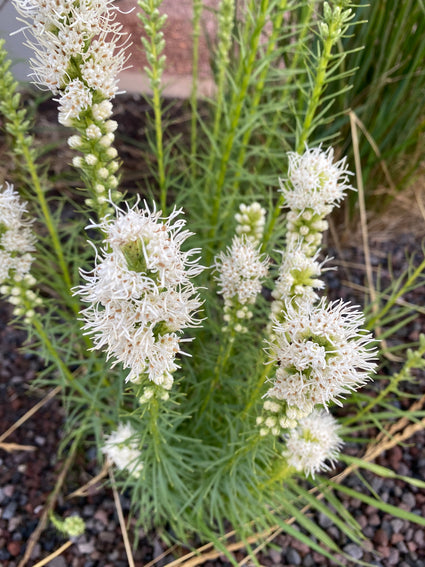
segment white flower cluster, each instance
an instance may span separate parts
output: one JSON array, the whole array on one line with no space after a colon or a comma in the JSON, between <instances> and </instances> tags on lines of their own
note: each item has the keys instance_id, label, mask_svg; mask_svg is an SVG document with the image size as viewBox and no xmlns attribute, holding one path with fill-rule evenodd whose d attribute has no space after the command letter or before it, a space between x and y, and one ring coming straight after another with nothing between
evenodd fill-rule
<instances>
[{"instance_id":1,"label":"white flower cluster","mask_svg":"<svg viewBox=\"0 0 425 567\"><path fill-rule=\"evenodd\" d=\"M345 196L346 190L353 189L349 182L349 176L353 174L348 170L345 158L335 163L333 162L334 156L333 148L330 148L325 152L320 148L307 149L302 155L293 152L289 152L289 168L287 181L280 180L281 189L286 205L290 210L288 214L288 225L287 242L289 247L295 247L301 242L308 253L314 254L320 244L323 231L327 229L328 225L324 219Z\"/></svg>"},{"instance_id":2,"label":"white flower cluster","mask_svg":"<svg viewBox=\"0 0 425 567\"><path fill-rule=\"evenodd\" d=\"M292 408L306 415L317 405L327 406L332 402L340 404L339 398L363 385L369 378L369 374L375 370L376 365L373 361L377 350L370 346L373 339L371 334L361 329L365 317L354 307L339 301L326 304L324 298L315 306L286 304L286 321L277 323L273 326L274 340L270 344L270 355L278 364L272 388L267 392L267 396L285 402L288 408Z\"/></svg>"},{"instance_id":3,"label":"white flower cluster","mask_svg":"<svg viewBox=\"0 0 425 567\"><path fill-rule=\"evenodd\" d=\"M200 321L194 317L202 304L190 279L199 274L203 269L193 257L199 250L181 251L181 245L192 233L183 229L186 221L175 218L182 212L174 210L168 218L162 220L160 212L150 211L146 205L142 210L136 206L126 211L117 208L115 220L108 216L97 226L105 235L105 249L98 254L94 270L89 273L81 272L87 283L75 290L89 306L81 312L85 322L84 329L93 336L95 348L106 349L108 358L113 357L126 368L131 369L126 379L138 383L145 376L155 383L167 389L171 387L173 380L172 374L178 367L175 359L177 354L182 352L180 344L183 329L199 325Z\"/></svg>"},{"instance_id":4,"label":"white flower cluster","mask_svg":"<svg viewBox=\"0 0 425 567\"><path fill-rule=\"evenodd\" d=\"M226 253L222 252L215 257L215 269L217 273L216 280L219 286L219 293L223 296L225 304L224 309L224 319L227 323L232 324L236 332L245 332L246 328L240 323L245 319L251 318L252 314L248 306L254 303L262 287L262 281L267 275L269 260L261 255L255 244L244 237L234 236L231 247L227 247Z\"/></svg>"},{"instance_id":5,"label":"white flower cluster","mask_svg":"<svg viewBox=\"0 0 425 567\"><path fill-rule=\"evenodd\" d=\"M264 231L266 210L257 202L253 202L251 205L241 204L239 207L239 212L235 216L237 223L236 230L236 234L240 236L244 235L247 240L258 246L262 239Z\"/></svg>"},{"instance_id":6,"label":"white flower cluster","mask_svg":"<svg viewBox=\"0 0 425 567\"><path fill-rule=\"evenodd\" d=\"M14 191L13 186L7 184L5 189L0 185L0 292L7 297L9 302L14 305L14 314L18 316L24 316L25 320L30 321L34 314L34 308L42 302L31 289L36 281L30 273L33 256L35 238L31 228L32 220L25 218L26 208L26 203L21 201L18 193Z\"/></svg>"},{"instance_id":7,"label":"white flower cluster","mask_svg":"<svg viewBox=\"0 0 425 567\"><path fill-rule=\"evenodd\" d=\"M338 435L339 426L335 419L328 413L324 411L314 411L307 417L301 419L296 427L289 432L286 437L286 447L282 454L285 458L289 466L314 478L315 474L319 472L329 470L330 466L325 461L330 461L331 467L337 459L342 445L342 441Z\"/></svg>"},{"instance_id":8,"label":"white flower cluster","mask_svg":"<svg viewBox=\"0 0 425 567\"><path fill-rule=\"evenodd\" d=\"M141 452L135 439L136 433L130 423L120 423L117 430L108 435L105 440L102 451L117 467L120 470L126 470L131 475L135 477L139 477L143 468L143 463L141 460Z\"/></svg>"},{"instance_id":9,"label":"white flower cluster","mask_svg":"<svg viewBox=\"0 0 425 567\"><path fill-rule=\"evenodd\" d=\"M32 60L33 73L36 83L49 89L55 94L60 94L60 122L67 126L94 102L94 97L102 99L112 98L117 92L117 75L123 68L127 59L125 52L125 43L122 39L122 25L115 21L117 8L113 4L113 0L13 0L16 8L26 24L25 31L29 31L34 39L30 46L35 50L36 58Z\"/></svg>"}]
</instances>

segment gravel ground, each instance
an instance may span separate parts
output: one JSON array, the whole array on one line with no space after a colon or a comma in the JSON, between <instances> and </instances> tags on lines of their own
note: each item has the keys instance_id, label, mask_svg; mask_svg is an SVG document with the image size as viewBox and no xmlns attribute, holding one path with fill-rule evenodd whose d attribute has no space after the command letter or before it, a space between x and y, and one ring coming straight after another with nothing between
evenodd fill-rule
<instances>
[{"instance_id":1,"label":"gravel ground","mask_svg":"<svg viewBox=\"0 0 425 567\"><path fill-rule=\"evenodd\" d=\"M60 472L62 462L58 462L56 457L64 416L59 399L55 398L47 403L43 408L8 438L6 442L32 446L32 451L17 450L9 452L0 449L0 566L16 567L23 555L29 537L36 527L44 506ZM86 520L87 532L61 555L48 564L53 567L119 567L128 565L112 494L108 489L98 485L88 497L67 499L66 495L87 482L89 478L99 472L92 451L78 455L66 481L63 493L59 495L56 511L61 517L77 512ZM425 567L425 531L418 526L392 517L341 494L344 505L355 516L366 538L363 548L346 540L344 535L322 515L313 518L349 556L378 566ZM23 333L7 325L10 313L9 306L2 304L0 308L0 435L46 394L29 387L40 365L36 357L23 355L18 349L25 337ZM403 232L372 243L372 265L380 270L383 285L406 267L406 254L416 253L416 263L420 257L420 245L417 232L413 233L407 229ZM331 296L359 301L352 287L344 284L345 280L364 286L363 258L360 246L343 244L342 256L330 248L328 252L340 265L338 272L327 272L327 278ZM274 541L274 545L258 555L260 564L266 566L330 566L336 564L311 551L303 544L285 535L278 535ZM376 462L401 474L425 480L425 432L421 431L413 436L404 446L394 448L381 455ZM365 476L383 501L425 517L425 492L399 480L385 479L366 474ZM134 556L136 567L142 567L161 554L166 548L157 533L145 534L140 532L139 544ZM42 533L28 565L34 565L66 541L50 526ZM132 184L143 181L147 173L136 170L141 159L128 144L123 144L122 153L129 168L125 183ZM417 340L420 332L425 332L425 318L423 314L393 338L398 342ZM133 107L126 102L128 122L121 121L128 135L135 113L140 112L140 100ZM405 299L419 305L425 305L425 288L410 293ZM424 378L422 374L418 383L406 385L406 391L418 394L424 393ZM344 484L360 490L363 485L353 474ZM46 107L40 125L48 130L50 107ZM208 567L230 564L221 558L204 563ZM348 453L358 455L359 447L353 444L345 448ZM406 409L412 400L400 399L394 402ZM124 514L129 509L129 501L125 496L121 498ZM390 252L392 259L392 274L385 258ZM245 554L241 551L234 554L237 561L243 560ZM156 565L166 565L172 557L157 561ZM66 147L60 150L67 159Z\"/></svg>"}]
</instances>

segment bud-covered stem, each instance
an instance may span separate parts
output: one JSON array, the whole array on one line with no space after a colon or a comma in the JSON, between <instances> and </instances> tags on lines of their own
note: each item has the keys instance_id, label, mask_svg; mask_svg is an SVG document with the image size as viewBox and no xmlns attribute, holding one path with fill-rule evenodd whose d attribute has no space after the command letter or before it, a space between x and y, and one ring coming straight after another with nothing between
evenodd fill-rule
<instances>
[{"instance_id":1,"label":"bud-covered stem","mask_svg":"<svg viewBox=\"0 0 425 567\"><path fill-rule=\"evenodd\" d=\"M238 76L235 82L240 87L233 92L232 99L230 105L231 110L229 127L223 143L223 148L218 168L218 174L214 182L214 187L213 208L211 216L211 227L209 236L212 241L217 233L219 214L222 203L222 193L225 183L226 174L229 160L233 149L237 128L246 100L247 93L254 69L258 54L258 48L262 31L266 22L267 8L270 0L261 0L259 11L259 15L255 23L256 24L251 36L247 55L241 63L238 70ZM218 135L213 138L218 140Z\"/></svg>"},{"instance_id":2,"label":"bud-covered stem","mask_svg":"<svg viewBox=\"0 0 425 567\"><path fill-rule=\"evenodd\" d=\"M321 101L321 97L327 82L327 73L329 65L333 57L332 50L342 36L351 17L351 10L342 10L339 4L343 5L347 2L340 1L332 10L326 1L324 4L324 15L323 20L319 22L319 32L322 43L320 55L316 66L313 87L301 127L297 134L296 153L302 153L314 126L314 118ZM281 194L272 214L263 240L263 250L270 239L284 203L284 198Z\"/></svg>"},{"instance_id":3,"label":"bud-covered stem","mask_svg":"<svg viewBox=\"0 0 425 567\"><path fill-rule=\"evenodd\" d=\"M52 244L62 275L66 288L70 289L72 284L70 276L54 221L53 221L35 162L35 153L32 147L33 138L26 133L29 126L24 109L19 110L20 96L17 90L17 84L9 70L11 63L7 58L7 54L4 48L4 40L0 40L0 112L7 118L6 129L14 141L13 153L17 164L25 170L30 179L30 184L34 190L42 213L45 224L50 236ZM71 297L69 300L73 308L74 312L78 313L78 303Z\"/></svg>"},{"instance_id":4,"label":"bud-covered stem","mask_svg":"<svg viewBox=\"0 0 425 567\"><path fill-rule=\"evenodd\" d=\"M161 84L162 75L165 67L165 55L162 54L165 46L164 33L163 35L162 28L167 18L165 14L161 15L159 10L162 0L138 0L138 5L144 11L138 14L139 19L142 21L147 38L142 37L141 40L145 49L148 64L144 69L149 78L150 86L152 90L152 105L154 113L154 119L158 172L158 181L160 192L160 203L164 215L166 212L167 182L165 174L161 99L161 93L162 89Z\"/></svg>"}]
</instances>

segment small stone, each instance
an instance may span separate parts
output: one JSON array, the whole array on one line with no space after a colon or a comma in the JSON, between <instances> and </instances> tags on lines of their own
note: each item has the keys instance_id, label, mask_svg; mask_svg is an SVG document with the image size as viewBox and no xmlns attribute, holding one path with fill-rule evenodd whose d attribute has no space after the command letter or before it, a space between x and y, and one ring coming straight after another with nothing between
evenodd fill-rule
<instances>
[{"instance_id":1,"label":"small stone","mask_svg":"<svg viewBox=\"0 0 425 567\"><path fill-rule=\"evenodd\" d=\"M22 519L21 516L15 516L11 518L8 523L8 529L10 533L11 533L15 532L17 527L18 527L21 522Z\"/></svg>"},{"instance_id":2,"label":"small stone","mask_svg":"<svg viewBox=\"0 0 425 567\"><path fill-rule=\"evenodd\" d=\"M390 553L387 559L387 564L390 566L396 565L399 561L400 555L398 550L393 548L393 549L390 550Z\"/></svg>"},{"instance_id":3,"label":"small stone","mask_svg":"<svg viewBox=\"0 0 425 567\"><path fill-rule=\"evenodd\" d=\"M410 540L407 544L407 546L410 552L416 552L417 548L417 546L415 542L411 541Z\"/></svg>"},{"instance_id":4,"label":"small stone","mask_svg":"<svg viewBox=\"0 0 425 567\"><path fill-rule=\"evenodd\" d=\"M391 538L391 544L395 545L396 544L402 541L403 541L404 537L403 534L399 533L394 533Z\"/></svg>"},{"instance_id":5,"label":"small stone","mask_svg":"<svg viewBox=\"0 0 425 567\"><path fill-rule=\"evenodd\" d=\"M14 486L9 484L10 485L5 485L2 490L5 496L9 498L11 498L13 495L15 491L15 487Z\"/></svg>"},{"instance_id":6,"label":"small stone","mask_svg":"<svg viewBox=\"0 0 425 567\"><path fill-rule=\"evenodd\" d=\"M390 521L394 533L396 534L400 533L404 526L404 521L398 518L396 518Z\"/></svg>"},{"instance_id":7,"label":"small stone","mask_svg":"<svg viewBox=\"0 0 425 567\"><path fill-rule=\"evenodd\" d=\"M2 519L7 520L9 520L14 517L17 506L17 502L11 501L6 507L3 512Z\"/></svg>"},{"instance_id":8,"label":"small stone","mask_svg":"<svg viewBox=\"0 0 425 567\"><path fill-rule=\"evenodd\" d=\"M290 565L301 565L301 557L299 553L294 549L290 547L287 551L286 554L286 558Z\"/></svg>"},{"instance_id":9,"label":"small stone","mask_svg":"<svg viewBox=\"0 0 425 567\"><path fill-rule=\"evenodd\" d=\"M116 538L116 534L113 532L104 531L104 532L99 533L99 540L105 543L112 543L114 542Z\"/></svg>"},{"instance_id":10,"label":"small stone","mask_svg":"<svg viewBox=\"0 0 425 567\"><path fill-rule=\"evenodd\" d=\"M319 524L322 528L327 529L332 526L333 523L331 519L325 514L321 512L320 511L319 518Z\"/></svg>"},{"instance_id":11,"label":"small stone","mask_svg":"<svg viewBox=\"0 0 425 567\"><path fill-rule=\"evenodd\" d=\"M405 492L403 495L402 499L402 503L405 504L407 510L410 511L414 508L416 504L416 500L414 495L410 492Z\"/></svg>"},{"instance_id":12,"label":"small stone","mask_svg":"<svg viewBox=\"0 0 425 567\"><path fill-rule=\"evenodd\" d=\"M105 526L107 525L108 521L108 516L105 510L101 509L98 509L94 515L94 519L98 520L100 522Z\"/></svg>"},{"instance_id":13,"label":"small stone","mask_svg":"<svg viewBox=\"0 0 425 567\"><path fill-rule=\"evenodd\" d=\"M49 562L49 567L67 567L66 561L62 555L60 555L56 557Z\"/></svg>"},{"instance_id":14,"label":"small stone","mask_svg":"<svg viewBox=\"0 0 425 567\"><path fill-rule=\"evenodd\" d=\"M282 559L281 552L275 549L271 549L269 553L269 555L272 561L275 565L281 565L282 563Z\"/></svg>"},{"instance_id":15,"label":"small stone","mask_svg":"<svg viewBox=\"0 0 425 567\"><path fill-rule=\"evenodd\" d=\"M419 548L425 547L424 545L425 543L425 538L424 531L422 530L416 530L413 537L413 541L417 544Z\"/></svg>"},{"instance_id":16,"label":"small stone","mask_svg":"<svg viewBox=\"0 0 425 567\"><path fill-rule=\"evenodd\" d=\"M373 539L376 544L383 546L387 546L388 544L388 535L385 530L381 529L378 529L375 533Z\"/></svg>"},{"instance_id":17,"label":"small stone","mask_svg":"<svg viewBox=\"0 0 425 567\"><path fill-rule=\"evenodd\" d=\"M359 545L352 543L350 543L343 548L343 551L349 556L355 559L360 560L363 556L363 550Z\"/></svg>"},{"instance_id":18,"label":"small stone","mask_svg":"<svg viewBox=\"0 0 425 567\"><path fill-rule=\"evenodd\" d=\"M85 541L79 542L77 543L78 549L81 554L88 554L92 553L95 549L94 540L89 540L91 541Z\"/></svg>"},{"instance_id":19,"label":"small stone","mask_svg":"<svg viewBox=\"0 0 425 567\"><path fill-rule=\"evenodd\" d=\"M44 446L46 443L46 439L43 437L37 435L34 440L37 445L40 446Z\"/></svg>"},{"instance_id":20,"label":"small stone","mask_svg":"<svg viewBox=\"0 0 425 567\"><path fill-rule=\"evenodd\" d=\"M370 516L368 521L369 525L374 526L378 526L381 524L381 520L378 514L376 513L375 513Z\"/></svg>"},{"instance_id":21,"label":"small stone","mask_svg":"<svg viewBox=\"0 0 425 567\"><path fill-rule=\"evenodd\" d=\"M401 541L396 544L397 549L401 552L401 553L406 554L408 553L408 549L404 541Z\"/></svg>"},{"instance_id":22,"label":"small stone","mask_svg":"<svg viewBox=\"0 0 425 567\"><path fill-rule=\"evenodd\" d=\"M314 559L311 553L309 553L304 557L302 565L304 566L302 567L315 567L315 564Z\"/></svg>"},{"instance_id":23,"label":"small stone","mask_svg":"<svg viewBox=\"0 0 425 567\"><path fill-rule=\"evenodd\" d=\"M17 541L12 541L8 543L7 548L8 552L14 557L15 557L20 554L21 548L21 543Z\"/></svg>"}]
</instances>

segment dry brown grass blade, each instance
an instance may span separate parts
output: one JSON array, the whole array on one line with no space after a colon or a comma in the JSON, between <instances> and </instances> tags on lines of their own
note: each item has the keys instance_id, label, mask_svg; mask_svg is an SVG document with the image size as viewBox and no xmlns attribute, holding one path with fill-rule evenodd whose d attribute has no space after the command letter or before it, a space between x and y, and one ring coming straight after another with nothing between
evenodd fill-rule
<instances>
[{"instance_id":1,"label":"dry brown grass blade","mask_svg":"<svg viewBox=\"0 0 425 567\"><path fill-rule=\"evenodd\" d=\"M375 311L376 312L377 306L375 302L376 298L376 294L373 282L373 275L371 264L370 251L368 237L368 232L366 211L363 181L360 157L359 144L357 132L357 127L356 115L351 110L349 114L350 120L351 132L355 162L357 186L358 192L358 197L360 216L361 229L365 261L366 276L367 278L370 297Z\"/></svg>"},{"instance_id":2,"label":"dry brown grass blade","mask_svg":"<svg viewBox=\"0 0 425 567\"><path fill-rule=\"evenodd\" d=\"M55 558L62 554L67 549L71 546L73 542L72 541L68 541L59 548L54 552L52 553L47 557L40 561L36 563L33 567L42 567L47 564Z\"/></svg>"},{"instance_id":3,"label":"dry brown grass blade","mask_svg":"<svg viewBox=\"0 0 425 567\"><path fill-rule=\"evenodd\" d=\"M29 419L42 407L55 396L60 392L61 388L62 387L58 386L47 394L44 398L29 410L18 420L7 430L0 436L0 443L4 441L7 437L17 429L24 423Z\"/></svg>"},{"instance_id":4,"label":"dry brown grass blade","mask_svg":"<svg viewBox=\"0 0 425 567\"><path fill-rule=\"evenodd\" d=\"M425 222L425 205L423 199L423 194L418 190L420 189L416 188L415 193L415 198L417 202L418 206L419 209L424 220Z\"/></svg>"},{"instance_id":5,"label":"dry brown grass blade","mask_svg":"<svg viewBox=\"0 0 425 567\"><path fill-rule=\"evenodd\" d=\"M362 131L369 143L377 157L380 158L380 165L382 169L386 179L393 193L396 193L397 190L396 185L392 179L388 167L386 163L382 158L382 156L378 146L364 124L352 110L349 114L350 118L350 122L353 121L359 128ZM353 143L354 146L354 140Z\"/></svg>"},{"instance_id":6,"label":"dry brown grass blade","mask_svg":"<svg viewBox=\"0 0 425 567\"><path fill-rule=\"evenodd\" d=\"M89 494L90 488L95 485L108 475L109 466L107 462L105 462L99 474L94 477L84 485L68 495L66 498L69 499L76 497L87 497Z\"/></svg>"},{"instance_id":7,"label":"dry brown grass blade","mask_svg":"<svg viewBox=\"0 0 425 567\"><path fill-rule=\"evenodd\" d=\"M114 500L121 529L122 534L129 567L135 567L134 560L131 549L131 547L126 527L123 513L121 504L118 493L116 488L116 484L114 475L111 466L108 470L110 477Z\"/></svg>"},{"instance_id":8,"label":"dry brown grass blade","mask_svg":"<svg viewBox=\"0 0 425 567\"><path fill-rule=\"evenodd\" d=\"M7 452L22 451L32 451L37 450L35 446L26 445L22 445L14 443L1 443L0 441L0 449L1 449Z\"/></svg>"},{"instance_id":9,"label":"dry brown grass blade","mask_svg":"<svg viewBox=\"0 0 425 567\"><path fill-rule=\"evenodd\" d=\"M425 429L425 417L420 422L409 424L407 418L403 417L389 427L386 433L382 432L369 446L362 459L367 462L371 462L384 452L405 441L419 431ZM213 548L213 544L209 543L183 556L168 564L167 567L196 567L204 563L209 560L214 560L221 556L222 552L214 550L204 553L202 551ZM253 544L261 540L265 540L257 549L259 550L284 530L278 526L272 526L271 528L260 533L255 534L246 540L226 545L226 549L230 552L238 551L246 547L246 543ZM337 483L341 482L353 472L359 468L359 465L353 463L337 475L333 476L330 480ZM421 408L425 403L425 394L411 406L409 411L414 412ZM316 498L320 499L324 499L324 493L320 492L318 487L315 487L310 490L311 495L317 493ZM295 518L292 517L285 521L289 526L295 522ZM301 509L301 513L305 513L311 508L308 504ZM246 556L238 565L245 565L250 557ZM224 539L231 537L236 532L232 531L227 534ZM393 434L401 429L403 430L397 435Z\"/></svg>"},{"instance_id":10,"label":"dry brown grass blade","mask_svg":"<svg viewBox=\"0 0 425 567\"><path fill-rule=\"evenodd\" d=\"M65 462L62 470L59 476L53 491L50 495L36 528L28 540L24 556L19 562L18 567L24 567L30 558L34 548L39 539L39 538L47 523L49 514L53 510L60 490L62 486L68 471L73 461L76 447L76 444L74 444Z\"/></svg>"}]
</instances>

